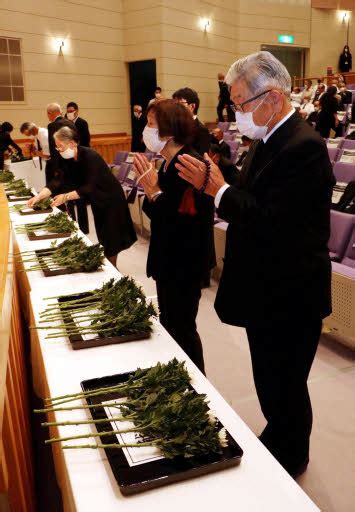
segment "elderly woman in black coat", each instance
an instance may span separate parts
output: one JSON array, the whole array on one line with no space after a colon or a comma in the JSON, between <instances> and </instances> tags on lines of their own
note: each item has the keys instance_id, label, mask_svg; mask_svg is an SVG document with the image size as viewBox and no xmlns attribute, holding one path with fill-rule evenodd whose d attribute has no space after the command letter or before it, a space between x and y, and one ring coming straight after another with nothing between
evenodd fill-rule
<instances>
[{"instance_id":1,"label":"elderly woman in black coat","mask_svg":"<svg viewBox=\"0 0 355 512\"><path fill-rule=\"evenodd\" d=\"M106 163L99 154L92 149L78 145L77 133L69 127L63 127L54 134L55 143L61 157L66 160L66 164L38 195L28 202L28 206L32 206L37 202L45 197L54 196L53 206L59 206L70 201L85 197L91 205L98 239L104 248L106 256L115 267L118 253L130 247L137 239L124 193L120 184L110 171Z\"/></svg>"}]
</instances>

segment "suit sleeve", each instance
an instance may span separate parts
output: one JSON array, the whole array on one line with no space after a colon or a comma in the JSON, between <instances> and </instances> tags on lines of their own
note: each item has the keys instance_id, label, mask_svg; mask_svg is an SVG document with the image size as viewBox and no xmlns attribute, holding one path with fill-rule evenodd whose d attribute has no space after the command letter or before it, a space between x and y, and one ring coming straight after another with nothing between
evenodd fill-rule
<instances>
[{"instance_id":1,"label":"suit sleeve","mask_svg":"<svg viewBox=\"0 0 355 512\"><path fill-rule=\"evenodd\" d=\"M277 230L280 226L284 230L286 225L290 225L290 236L292 236L292 226L298 226L306 221L302 217L312 209L313 202L319 197L320 191L327 187L329 198L326 198L330 205L332 188L334 181L328 156L322 143L316 140L310 140L297 145L293 145L292 150L285 152L279 165L283 172L273 179L280 181L274 185L266 203L258 199L256 195L236 186L229 187L224 193L221 199L218 210L218 216L231 224L247 226L257 222L260 228Z\"/></svg>"}]
</instances>

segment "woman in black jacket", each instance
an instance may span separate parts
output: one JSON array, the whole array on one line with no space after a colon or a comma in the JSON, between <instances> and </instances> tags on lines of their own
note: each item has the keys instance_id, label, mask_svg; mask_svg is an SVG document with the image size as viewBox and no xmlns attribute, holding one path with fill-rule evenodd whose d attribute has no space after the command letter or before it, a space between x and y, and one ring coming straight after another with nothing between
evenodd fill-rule
<instances>
[{"instance_id":1,"label":"woman in black jacket","mask_svg":"<svg viewBox=\"0 0 355 512\"><path fill-rule=\"evenodd\" d=\"M124 193L120 184L110 171L106 163L98 153L92 149L78 145L78 137L76 131L68 127L62 127L54 135L55 143L61 157L66 160L66 165L61 167L61 172L55 176L39 194L28 202L29 207L34 205L38 200L54 195L53 206L59 206L70 201L84 198L91 204L98 240L104 248L106 257L115 266L118 253L130 247L137 239Z\"/></svg>"},{"instance_id":2,"label":"woman in black jacket","mask_svg":"<svg viewBox=\"0 0 355 512\"><path fill-rule=\"evenodd\" d=\"M4 166L4 153L8 150L10 146L16 150L21 157L22 155L22 150L12 139L10 134L13 130L12 124L8 122L3 122L0 127L0 170L2 170Z\"/></svg>"},{"instance_id":3,"label":"woman in black jacket","mask_svg":"<svg viewBox=\"0 0 355 512\"><path fill-rule=\"evenodd\" d=\"M203 278L215 265L214 241L213 236L214 204L212 198L198 192L179 176L175 165L180 154L189 154L201 160L201 156L189 146L194 134L194 122L192 116L184 106L169 99L154 103L148 110L147 117L148 122L143 134L143 139L147 148L162 155L165 161L158 174L143 155L138 154L135 159L135 170L147 194L142 208L151 220L151 235L147 266L147 275L152 277L156 282L161 323L203 373L204 365L202 344L196 328L196 322Z\"/></svg>"},{"instance_id":4,"label":"woman in black jacket","mask_svg":"<svg viewBox=\"0 0 355 512\"><path fill-rule=\"evenodd\" d=\"M339 62L339 70L342 72L347 72L351 71L352 67L352 56L348 45L345 45L343 51L340 55Z\"/></svg>"},{"instance_id":5,"label":"woman in black jacket","mask_svg":"<svg viewBox=\"0 0 355 512\"><path fill-rule=\"evenodd\" d=\"M339 104L337 98L336 99L337 90L335 86L329 86L326 93L320 98L320 109L317 120L315 129L319 132L321 136L325 138L329 138L331 129L336 130L338 126L339 122L337 116L337 112L339 108Z\"/></svg>"}]
</instances>

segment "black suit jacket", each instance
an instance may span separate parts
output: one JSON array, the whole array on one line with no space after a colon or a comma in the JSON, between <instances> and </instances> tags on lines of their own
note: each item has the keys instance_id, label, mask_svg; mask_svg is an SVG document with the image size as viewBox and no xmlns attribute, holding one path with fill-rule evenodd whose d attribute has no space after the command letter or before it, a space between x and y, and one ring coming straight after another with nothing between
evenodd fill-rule
<instances>
[{"instance_id":1,"label":"black suit jacket","mask_svg":"<svg viewBox=\"0 0 355 512\"><path fill-rule=\"evenodd\" d=\"M178 172L175 166L179 154L187 153L197 158L201 158L193 149L185 146L172 160L165 171L163 167L159 172L159 184L163 193L153 203L146 198L143 204L143 209L151 220L151 234L147 265L147 275L152 277L156 280L182 281L190 278L197 279L202 279L208 271L215 266L214 238L213 234L214 212L213 198L193 190L187 182L178 176ZM188 214L178 212L186 189L190 189L194 197L197 214L193 216Z\"/></svg>"},{"instance_id":2,"label":"black suit jacket","mask_svg":"<svg viewBox=\"0 0 355 512\"><path fill-rule=\"evenodd\" d=\"M230 99L230 95L229 91L228 86L225 82L221 81L218 81L220 93L219 96L220 103L224 105L228 105L231 103Z\"/></svg>"},{"instance_id":3,"label":"black suit jacket","mask_svg":"<svg viewBox=\"0 0 355 512\"><path fill-rule=\"evenodd\" d=\"M61 116L59 116L52 122L48 124L48 139L50 155L50 159L46 163L46 184L52 181L57 175L64 163L64 159L60 156L56 148L56 147L53 135L62 127L67 126L71 128L76 129L74 124L70 121L66 119Z\"/></svg>"},{"instance_id":4,"label":"black suit jacket","mask_svg":"<svg viewBox=\"0 0 355 512\"><path fill-rule=\"evenodd\" d=\"M225 158L230 159L231 157L231 150L229 145L224 141L223 142L219 144L221 151L221 153Z\"/></svg>"},{"instance_id":5,"label":"black suit jacket","mask_svg":"<svg viewBox=\"0 0 355 512\"><path fill-rule=\"evenodd\" d=\"M218 210L218 216L228 222L225 263L215 304L217 313L223 322L239 326L256 325L277 325L282 318L294 318L296 322L311 317L324 317L331 313L331 266L327 247L330 231L330 213L332 189L335 182L325 143L317 133L295 113L273 134L259 152L255 155L256 142L250 148L240 175L240 182L226 190L222 197Z\"/></svg>"},{"instance_id":6,"label":"black suit jacket","mask_svg":"<svg viewBox=\"0 0 355 512\"><path fill-rule=\"evenodd\" d=\"M90 140L91 138L87 121L80 117L77 117L74 124L78 133L79 139L79 144L82 146L86 147L90 147Z\"/></svg>"},{"instance_id":7,"label":"black suit jacket","mask_svg":"<svg viewBox=\"0 0 355 512\"><path fill-rule=\"evenodd\" d=\"M142 114L138 120L133 114L132 119L132 133L131 152L145 152L145 145L142 138L143 131L146 125L147 121L146 117Z\"/></svg>"},{"instance_id":8,"label":"black suit jacket","mask_svg":"<svg viewBox=\"0 0 355 512\"><path fill-rule=\"evenodd\" d=\"M207 127L196 118L194 122L195 122L195 133L194 138L191 144L194 150L202 156L209 151L210 145L210 135Z\"/></svg>"}]
</instances>

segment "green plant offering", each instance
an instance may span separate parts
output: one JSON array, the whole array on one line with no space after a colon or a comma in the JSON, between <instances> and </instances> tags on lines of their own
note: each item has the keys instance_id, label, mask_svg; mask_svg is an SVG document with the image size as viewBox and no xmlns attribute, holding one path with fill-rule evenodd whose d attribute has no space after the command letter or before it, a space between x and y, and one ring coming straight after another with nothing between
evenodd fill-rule
<instances>
[{"instance_id":1,"label":"green plant offering","mask_svg":"<svg viewBox=\"0 0 355 512\"><path fill-rule=\"evenodd\" d=\"M16 228L16 233L25 234L39 230L43 230L52 233L72 233L78 231L75 223L65 212L60 212L56 214L51 214L42 222L25 224Z\"/></svg>"},{"instance_id":2,"label":"green plant offering","mask_svg":"<svg viewBox=\"0 0 355 512\"><path fill-rule=\"evenodd\" d=\"M23 257L23 263L37 263L24 271L26 272L46 269L55 270L59 268L66 268L75 272L92 272L102 268L104 261L104 249L100 244L90 245L86 245L83 239L76 235L66 240L58 245L56 241L51 243L50 248L41 252L41 256L39 260L34 251L22 252L20 256ZM43 258L49 258L46 262L42 261Z\"/></svg>"},{"instance_id":3,"label":"green plant offering","mask_svg":"<svg viewBox=\"0 0 355 512\"><path fill-rule=\"evenodd\" d=\"M14 174L10 171L0 171L0 183L6 183L11 181L14 180Z\"/></svg>"},{"instance_id":4,"label":"green plant offering","mask_svg":"<svg viewBox=\"0 0 355 512\"><path fill-rule=\"evenodd\" d=\"M222 453L222 448L228 445L225 428L218 430L218 420L211 414L205 394L199 394L190 388L190 378L183 364L175 359L166 364L158 363L155 367L145 370L138 370L127 382L111 387L45 399L48 408L34 412L52 412L65 409L56 406L65 402L102 395L119 394L126 397L126 401L114 404L121 414L114 418L104 418L96 420L55 422L43 423L42 426L63 426L87 424L101 424L131 420L135 425L130 428L48 439L47 444L94 437L103 438L109 436L131 432L137 433L141 438L136 442L127 444L123 443L71 445L63 445L63 449L102 448L116 449L132 447L154 446L160 449L165 458L171 459L178 457L190 458L203 455L218 454ZM74 407L70 410L80 407Z\"/></svg>"},{"instance_id":5,"label":"green plant offering","mask_svg":"<svg viewBox=\"0 0 355 512\"><path fill-rule=\"evenodd\" d=\"M47 336L47 339L77 335L95 335L101 337L127 336L139 333L149 333L153 330L151 318L157 315L152 303L147 301L144 293L132 278L124 277L118 281L112 279L101 287L80 298L66 301L64 297L57 297L63 299L55 303L49 304L48 308L40 314L40 325L32 328L56 331ZM57 321L62 322L58 325L53 325ZM85 326L79 325L85 323Z\"/></svg>"},{"instance_id":6,"label":"green plant offering","mask_svg":"<svg viewBox=\"0 0 355 512\"><path fill-rule=\"evenodd\" d=\"M51 198L47 198L41 200L32 207L33 210L38 211L42 211L47 210L52 207L51 206L52 199ZM26 204L16 204L11 207L12 211L18 211L18 212L28 208Z\"/></svg>"}]
</instances>

